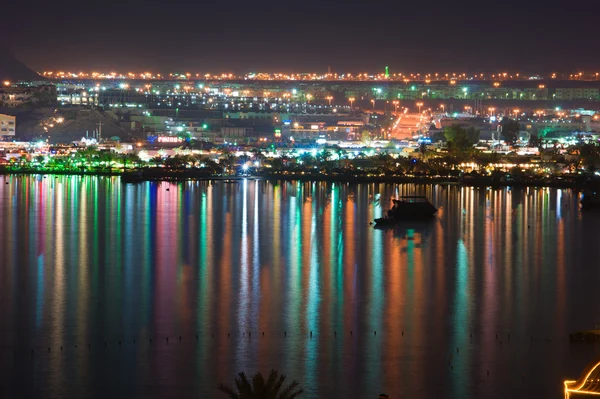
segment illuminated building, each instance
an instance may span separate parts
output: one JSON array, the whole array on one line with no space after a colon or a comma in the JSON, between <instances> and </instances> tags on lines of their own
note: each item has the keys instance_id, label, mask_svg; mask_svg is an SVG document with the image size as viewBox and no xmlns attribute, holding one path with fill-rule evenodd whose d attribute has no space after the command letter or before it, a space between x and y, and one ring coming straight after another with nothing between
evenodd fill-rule
<instances>
[{"instance_id":1,"label":"illuminated building","mask_svg":"<svg viewBox=\"0 0 600 399\"><path fill-rule=\"evenodd\" d=\"M583 87L579 88L557 88L555 92L555 100L565 100L584 99L597 100L599 97L599 89L591 87Z\"/></svg>"},{"instance_id":2,"label":"illuminated building","mask_svg":"<svg viewBox=\"0 0 600 399\"><path fill-rule=\"evenodd\" d=\"M16 117L10 115L0 114L0 137L15 136L16 128Z\"/></svg>"},{"instance_id":3,"label":"illuminated building","mask_svg":"<svg viewBox=\"0 0 600 399\"><path fill-rule=\"evenodd\" d=\"M250 127L220 127L221 136L225 139L233 139L249 137L253 136L254 132L254 129Z\"/></svg>"}]
</instances>

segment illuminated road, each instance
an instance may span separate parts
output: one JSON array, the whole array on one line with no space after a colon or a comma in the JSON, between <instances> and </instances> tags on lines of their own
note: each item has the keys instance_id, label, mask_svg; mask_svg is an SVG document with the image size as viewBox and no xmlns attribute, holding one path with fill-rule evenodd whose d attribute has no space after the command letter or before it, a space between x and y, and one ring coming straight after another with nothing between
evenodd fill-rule
<instances>
[{"instance_id":1,"label":"illuminated road","mask_svg":"<svg viewBox=\"0 0 600 399\"><path fill-rule=\"evenodd\" d=\"M411 113L407 112L405 113L398 113L398 119L393 126L391 137L395 139L411 139L417 131L427 131L429 127L429 118L418 113Z\"/></svg>"}]
</instances>

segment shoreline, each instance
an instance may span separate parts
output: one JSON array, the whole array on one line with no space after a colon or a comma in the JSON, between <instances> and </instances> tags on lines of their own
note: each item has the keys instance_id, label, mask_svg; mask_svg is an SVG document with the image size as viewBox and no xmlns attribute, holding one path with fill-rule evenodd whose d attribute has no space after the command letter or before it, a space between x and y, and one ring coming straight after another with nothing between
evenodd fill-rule
<instances>
[{"instance_id":1,"label":"shoreline","mask_svg":"<svg viewBox=\"0 0 600 399\"><path fill-rule=\"evenodd\" d=\"M583 189L591 184L595 187L600 186L600 179L592 180L578 176L565 178L561 177L538 179L503 181L489 177L469 177L465 178L451 177L397 176L346 176L342 175L334 176L318 174L260 174L243 176L237 175L226 176L220 175L213 175L191 171L176 172L154 171L142 171L142 175L132 175L132 172L102 171L48 171L42 170L18 171L0 170L0 175L8 176L13 175L17 176L22 175L88 176L121 177L123 183L133 184L147 182L176 181L240 181L248 179L255 180L278 181L323 182L354 184L376 183L391 184L428 184L451 185L474 187L537 187Z\"/></svg>"}]
</instances>

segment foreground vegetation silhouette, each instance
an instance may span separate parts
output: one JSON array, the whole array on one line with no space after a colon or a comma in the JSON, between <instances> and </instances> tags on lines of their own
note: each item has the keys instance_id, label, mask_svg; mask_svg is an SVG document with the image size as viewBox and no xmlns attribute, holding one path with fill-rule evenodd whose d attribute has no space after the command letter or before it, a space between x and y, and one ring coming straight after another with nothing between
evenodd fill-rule
<instances>
[{"instance_id":1,"label":"foreground vegetation silhouette","mask_svg":"<svg viewBox=\"0 0 600 399\"><path fill-rule=\"evenodd\" d=\"M273 369L270 373L266 381L264 377L260 371L253 376L250 382L244 372L240 372L235 380L234 378L236 389L224 384L219 384L218 389L232 399L292 399L297 397L303 393L303 389L299 388L299 383L295 380L285 387L283 386L286 376Z\"/></svg>"}]
</instances>

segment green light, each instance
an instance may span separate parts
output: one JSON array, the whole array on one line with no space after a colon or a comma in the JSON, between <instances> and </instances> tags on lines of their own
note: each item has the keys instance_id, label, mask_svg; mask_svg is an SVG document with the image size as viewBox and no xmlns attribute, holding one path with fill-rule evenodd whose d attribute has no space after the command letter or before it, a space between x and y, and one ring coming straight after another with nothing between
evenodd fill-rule
<instances>
[{"instance_id":1,"label":"green light","mask_svg":"<svg viewBox=\"0 0 600 399\"><path fill-rule=\"evenodd\" d=\"M203 124L202 127L203 129L207 129L208 127L208 125L207 124Z\"/></svg>"}]
</instances>

